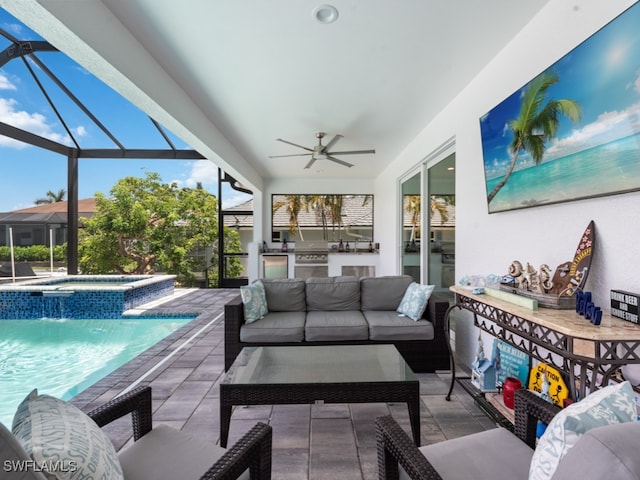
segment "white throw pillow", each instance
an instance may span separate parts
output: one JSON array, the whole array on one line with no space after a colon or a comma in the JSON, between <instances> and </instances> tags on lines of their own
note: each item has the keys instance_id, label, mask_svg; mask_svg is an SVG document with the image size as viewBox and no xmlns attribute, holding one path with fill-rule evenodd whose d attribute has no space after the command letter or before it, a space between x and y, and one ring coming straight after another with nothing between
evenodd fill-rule
<instances>
[{"instance_id":1,"label":"white throw pillow","mask_svg":"<svg viewBox=\"0 0 640 480\"><path fill-rule=\"evenodd\" d=\"M244 309L245 322L248 324L264 317L268 312L266 293L263 284L259 279L250 285L240 287L240 291Z\"/></svg>"},{"instance_id":2,"label":"white throw pillow","mask_svg":"<svg viewBox=\"0 0 640 480\"><path fill-rule=\"evenodd\" d=\"M123 473L114 446L106 435L90 417L76 407L60 399L47 395L38 395L37 390L33 390L18 407L13 422L12 433L24 449L38 465L43 474L50 480L72 480L88 478L118 480L123 479Z\"/></svg>"},{"instance_id":3,"label":"white throw pillow","mask_svg":"<svg viewBox=\"0 0 640 480\"><path fill-rule=\"evenodd\" d=\"M627 422L636 421L637 417L636 405L632 388L629 382L625 382L605 387L590 394L580 401L570 405L558 413L552 420L539 440L533 455L530 467L529 480L548 480L552 478L561 460L578 441L582 435L592 428Z\"/></svg>"},{"instance_id":4,"label":"white throw pillow","mask_svg":"<svg viewBox=\"0 0 640 480\"><path fill-rule=\"evenodd\" d=\"M399 313L408 317L415 321L419 320L422 316L427 306L428 301L435 287L434 285L424 285L412 282L407 288L403 297L396 311Z\"/></svg>"}]
</instances>

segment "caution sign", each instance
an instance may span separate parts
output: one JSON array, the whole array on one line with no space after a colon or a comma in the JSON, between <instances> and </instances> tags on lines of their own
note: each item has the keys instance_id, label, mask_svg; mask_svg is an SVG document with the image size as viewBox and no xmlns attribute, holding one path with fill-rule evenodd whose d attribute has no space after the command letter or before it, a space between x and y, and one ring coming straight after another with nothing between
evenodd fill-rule
<instances>
[{"instance_id":1,"label":"caution sign","mask_svg":"<svg viewBox=\"0 0 640 480\"><path fill-rule=\"evenodd\" d=\"M564 400L569 397L569 392L560 372L556 369L546 364L541 363L532 368L531 373L529 378L528 389L535 392L543 398L548 401L563 408Z\"/></svg>"}]
</instances>

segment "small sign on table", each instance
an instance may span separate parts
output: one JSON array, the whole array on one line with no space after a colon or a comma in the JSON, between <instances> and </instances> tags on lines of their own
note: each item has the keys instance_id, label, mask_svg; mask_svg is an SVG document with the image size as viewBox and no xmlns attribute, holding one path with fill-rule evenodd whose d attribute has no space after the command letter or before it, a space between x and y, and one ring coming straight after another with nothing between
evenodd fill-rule
<instances>
[{"instance_id":1,"label":"small sign on table","mask_svg":"<svg viewBox=\"0 0 640 480\"><path fill-rule=\"evenodd\" d=\"M640 296L637 294L625 291L617 290L611 290L610 296L611 302L611 307L610 311L611 315L636 324L640 323L638 311L638 305Z\"/></svg>"}]
</instances>

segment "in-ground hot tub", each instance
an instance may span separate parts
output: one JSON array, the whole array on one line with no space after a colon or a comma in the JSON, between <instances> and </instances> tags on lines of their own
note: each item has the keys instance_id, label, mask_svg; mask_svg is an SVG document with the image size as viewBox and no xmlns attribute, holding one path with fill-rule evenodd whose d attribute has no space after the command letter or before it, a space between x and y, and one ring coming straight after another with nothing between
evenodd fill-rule
<instances>
[{"instance_id":1,"label":"in-ground hot tub","mask_svg":"<svg viewBox=\"0 0 640 480\"><path fill-rule=\"evenodd\" d=\"M17 283L0 285L0 319L70 318L120 318L125 311L173 293L174 287L175 275L71 275L62 277L50 277L43 279L29 280Z\"/></svg>"}]
</instances>

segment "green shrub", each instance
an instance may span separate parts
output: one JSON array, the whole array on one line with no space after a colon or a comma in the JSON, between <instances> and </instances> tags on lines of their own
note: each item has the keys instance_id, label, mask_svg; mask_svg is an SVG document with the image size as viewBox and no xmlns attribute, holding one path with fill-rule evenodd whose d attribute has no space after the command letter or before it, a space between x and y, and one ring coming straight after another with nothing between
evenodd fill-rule
<instances>
[{"instance_id":1,"label":"green shrub","mask_svg":"<svg viewBox=\"0 0 640 480\"><path fill-rule=\"evenodd\" d=\"M49 247L42 245L34 245L30 246L18 246L14 247L14 257L16 262L45 262L50 260L50 251ZM66 244L54 246L54 261L58 262L62 262L66 261ZM6 262L11 260L10 246L0 246L0 261Z\"/></svg>"}]
</instances>

